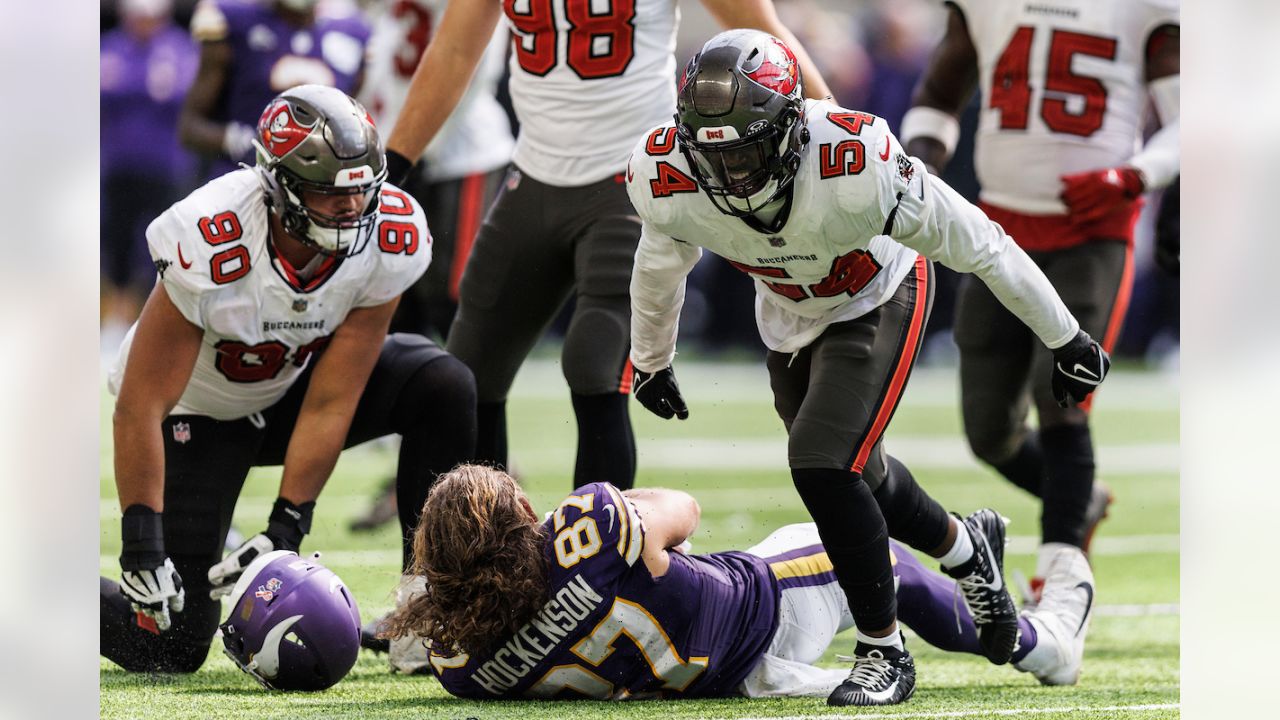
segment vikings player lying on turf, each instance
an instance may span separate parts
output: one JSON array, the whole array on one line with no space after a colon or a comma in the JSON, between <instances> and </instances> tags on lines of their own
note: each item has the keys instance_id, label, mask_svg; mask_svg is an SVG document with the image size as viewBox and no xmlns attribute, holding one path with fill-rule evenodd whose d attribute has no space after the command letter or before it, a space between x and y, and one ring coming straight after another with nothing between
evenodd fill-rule
<instances>
[{"instance_id":1,"label":"vikings player lying on turf","mask_svg":"<svg viewBox=\"0 0 1280 720\"><path fill-rule=\"evenodd\" d=\"M498 470L472 464L441 476L429 495L415 538L415 571L424 575L425 587L389 619L388 635L421 635L431 648L431 666L448 692L464 698L575 698L617 699L736 696L826 695L844 679L846 670L814 667L837 632L852 627L852 616L812 524L785 526L751 549L690 556L673 550L695 530L700 512L695 499L680 491L655 489L620 491L605 482L579 487L543 522L513 478ZM1063 556L1046 592L1048 600L1019 619L1021 639L1013 663L1048 684L1070 684L1078 677L1092 596L1076 586L1093 582L1088 565L1079 553ZM947 650L981 655L973 622L963 603L955 603L956 583L926 569L903 547L892 549L902 619L930 643Z\"/></svg>"}]
</instances>

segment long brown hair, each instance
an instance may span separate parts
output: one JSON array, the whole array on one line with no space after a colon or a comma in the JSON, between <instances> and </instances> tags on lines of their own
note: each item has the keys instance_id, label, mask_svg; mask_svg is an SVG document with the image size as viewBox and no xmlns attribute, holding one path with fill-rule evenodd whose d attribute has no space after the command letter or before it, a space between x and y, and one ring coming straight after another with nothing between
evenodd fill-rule
<instances>
[{"instance_id":1,"label":"long brown hair","mask_svg":"<svg viewBox=\"0 0 1280 720\"><path fill-rule=\"evenodd\" d=\"M511 635L534 616L546 601L548 578L543 554L546 535L534 514L521 502L525 496L515 480L502 471L480 465L463 465L439 477L428 495L414 538L414 560L412 572L426 577L426 591L411 598L387 620L384 636L399 637L414 633L431 641L433 647L448 651L455 648L471 653L481 653Z\"/></svg>"}]
</instances>

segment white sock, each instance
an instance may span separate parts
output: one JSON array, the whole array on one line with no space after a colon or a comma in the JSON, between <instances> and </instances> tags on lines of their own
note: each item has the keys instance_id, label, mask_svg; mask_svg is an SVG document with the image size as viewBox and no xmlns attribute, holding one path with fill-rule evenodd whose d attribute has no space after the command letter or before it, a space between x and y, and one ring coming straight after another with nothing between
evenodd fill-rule
<instances>
[{"instance_id":1,"label":"white sock","mask_svg":"<svg viewBox=\"0 0 1280 720\"><path fill-rule=\"evenodd\" d=\"M1074 547L1063 543L1045 543L1040 546L1038 553L1035 573L1035 577L1043 579L1048 577L1052 560L1064 548Z\"/></svg>"},{"instance_id":2,"label":"white sock","mask_svg":"<svg viewBox=\"0 0 1280 720\"><path fill-rule=\"evenodd\" d=\"M1029 651L1026 656L1013 665L1022 672L1043 673L1051 670L1058 661L1057 642L1055 637L1048 631L1043 623L1033 614L1024 615L1036 631L1037 639L1036 646Z\"/></svg>"},{"instance_id":3,"label":"white sock","mask_svg":"<svg viewBox=\"0 0 1280 720\"><path fill-rule=\"evenodd\" d=\"M943 568L952 569L967 562L973 557L974 548L967 528L952 516L951 521L957 528L957 537L953 545L944 556L938 558Z\"/></svg>"},{"instance_id":4,"label":"white sock","mask_svg":"<svg viewBox=\"0 0 1280 720\"><path fill-rule=\"evenodd\" d=\"M905 652L905 648L903 644L897 623L895 622L892 632L888 636L882 637L874 637L866 634L859 630L856 631L856 638L857 642L864 643L880 647L892 647Z\"/></svg>"}]
</instances>

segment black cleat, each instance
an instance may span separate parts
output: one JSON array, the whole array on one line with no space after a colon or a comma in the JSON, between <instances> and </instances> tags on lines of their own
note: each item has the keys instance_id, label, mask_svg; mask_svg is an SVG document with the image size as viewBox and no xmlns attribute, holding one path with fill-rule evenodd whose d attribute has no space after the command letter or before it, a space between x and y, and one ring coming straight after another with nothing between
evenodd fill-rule
<instances>
[{"instance_id":1,"label":"black cleat","mask_svg":"<svg viewBox=\"0 0 1280 720\"><path fill-rule=\"evenodd\" d=\"M856 644L853 668L849 675L829 696L827 702L828 706L870 706L898 704L906 701L913 695L915 686L915 671L914 662L909 652L891 647L881 647L860 642Z\"/></svg>"},{"instance_id":2,"label":"black cleat","mask_svg":"<svg viewBox=\"0 0 1280 720\"><path fill-rule=\"evenodd\" d=\"M386 653L390 651L390 639L378 638L378 633L382 628L382 623L386 620L386 615L363 624L361 628L361 647L379 653Z\"/></svg>"},{"instance_id":3,"label":"black cleat","mask_svg":"<svg viewBox=\"0 0 1280 720\"><path fill-rule=\"evenodd\" d=\"M979 642L985 657L991 662L998 665L1009 662L1014 651L1018 635L1018 617L1016 608L1003 577L1003 556L1005 541L1005 521L995 510L983 509L975 512L963 520L963 525L969 533L974 550L973 558L962 565L943 571L958 582L958 592L962 593L976 626Z\"/></svg>"}]
</instances>

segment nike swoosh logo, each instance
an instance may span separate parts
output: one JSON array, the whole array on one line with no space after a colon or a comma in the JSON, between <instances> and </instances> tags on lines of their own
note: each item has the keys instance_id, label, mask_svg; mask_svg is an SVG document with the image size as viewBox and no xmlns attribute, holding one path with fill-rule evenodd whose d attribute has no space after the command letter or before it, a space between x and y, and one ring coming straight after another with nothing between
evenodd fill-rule
<instances>
[{"instance_id":1,"label":"nike swoosh logo","mask_svg":"<svg viewBox=\"0 0 1280 720\"><path fill-rule=\"evenodd\" d=\"M608 512L609 516L609 526L608 531L612 532L615 522L615 516L616 510L613 505L606 505L604 509Z\"/></svg>"},{"instance_id":2,"label":"nike swoosh logo","mask_svg":"<svg viewBox=\"0 0 1280 720\"><path fill-rule=\"evenodd\" d=\"M1076 588L1083 589L1088 596L1088 600L1085 612L1082 617L1079 625L1075 634L1077 637L1082 630L1090 615L1094 599L1094 590L1091 584L1085 581L1083 581L1077 584Z\"/></svg>"},{"instance_id":3,"label":"nike swoosh logo","mask_svg":"<svg viewBox=\"0 0 1280 720\"><path fill-rule=\"evenodd\" d=\"M890 139L887 135L885 138L885 147L884 151L880 155L880 159L883 161L887 161L889 157L890 153Z\"/></svg>"},{"instance_id":4,"label":"nike swoosh logo","mask_svg":"<svg viewBox=\"0 0 1280 720\"><path fill-rule=\"evenodd\" d=\"M1066 376L1087 384L1094 385L1098 385L1101 381L1100 376L1077 362L1071 370L1064 368L1060 362L1057 366L1060 372ZM1081 376L1076 372L1083 372L1086 376Z\"/></svg>"},{"instance_id":5,"label":"nike swoosh logo","mask_svg":"<svg viewBox=\"0 0 1280 720\"><path fill-rule=\"evenodd\" d=\"M863 691L866 696L874 700L883 701L890 699L896 691L899 682L896 680L886 688L880 691L875 691L867 689Z\"/></svg>"},{"instance_id":6,"label":"nike swoosh logo","mask_svg":"<svg viewBox=\"0 0 1280 720\"><path fill-rule=\"evenodd\" d=\"M180 265L184 269L189 269L193 263L185 260L182 254L182 249L180 244L178 244L177 252Z\"/></svg>"},{"instance_id":7,"label":"nike swoosh logo","mask_svg":"<svg viewBox=\"0 0 1280 720\"><path fill-rule=\"evenodd\" d=\"M1000 591L1004 588L1003 578L1000 565L997 562L992 548L990 542L985 542L984 546L991 567L995 576L995 583L988 586L995 591Z\"/></svg>"}]
</instances>

